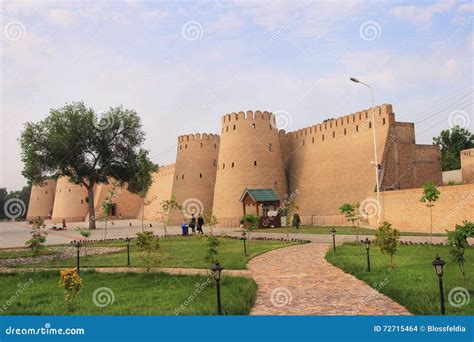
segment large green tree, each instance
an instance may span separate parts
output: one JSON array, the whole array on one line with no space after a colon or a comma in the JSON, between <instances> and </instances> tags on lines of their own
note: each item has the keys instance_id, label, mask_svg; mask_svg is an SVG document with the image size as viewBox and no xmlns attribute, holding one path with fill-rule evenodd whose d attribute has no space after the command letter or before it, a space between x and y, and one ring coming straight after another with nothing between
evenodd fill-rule
<instances>
[{"instance_id":1,"label":"large green tree","mask_svg":"<svg viewBox=\"0 0 474 342\"><path fill-rule=\"evenodd\" d=\"M66 176L70 182L84 186L88 193L89 219L89 229L95 229L94 196L94 184L106 184L113 178L121 185L130 182L135 176L138 171L139 159L143 153L141 147L146 135L142 130L140 119L135 111L119 107L111 108L99 116L93 109L88 107L82 102L75 102L56 109L51 109L49 115L44 119L36 123L30 122L26 123L20 139L24 167L22 173L32 184L43 184L44 180L49 177L56 178ZM128 189L133 192L137 190L133 188Z\"/></svg>"},{"instance_id":2,"label":"large green tree","mask_svg":"<svg viewBox=\"0 0 474 342\"><path fill-rule=\"evenodd\" d=\"M474 148L474 136L468 130L455 125L451 130L445 130L441 131L440 135L436 137L433 137L434 144L437 144L441 146L442 171L456 170L461 168L460 159L460 151L465 149Z\"/></svg>"}]
</instances>

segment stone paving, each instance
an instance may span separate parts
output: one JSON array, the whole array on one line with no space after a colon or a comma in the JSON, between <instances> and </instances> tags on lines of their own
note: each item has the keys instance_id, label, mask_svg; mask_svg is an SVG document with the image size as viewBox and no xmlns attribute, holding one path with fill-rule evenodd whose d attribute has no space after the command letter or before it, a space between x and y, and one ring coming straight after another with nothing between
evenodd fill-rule
<instances>
[{"instance_id":1,"label":"stone paving","mask_svg":"<svg viewBox=\"0 0 474 342\"><path fill-rule=\"evenodd\" d=\"M324 259L325 254L331 245L320 243L311 243L274 250L256 257L249 262L248 269L258 285L258 289L256 302L251 312L252 315L406 315L410 314L405 308L384 295L380 294L363 282L333 266Z\"/></svg>"}]
</instances>

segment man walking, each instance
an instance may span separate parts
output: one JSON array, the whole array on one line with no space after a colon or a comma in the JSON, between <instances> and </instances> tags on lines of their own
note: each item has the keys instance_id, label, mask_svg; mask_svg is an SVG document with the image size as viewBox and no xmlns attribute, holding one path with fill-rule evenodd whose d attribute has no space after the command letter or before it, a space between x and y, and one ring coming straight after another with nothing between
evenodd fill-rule
<instances>
[{"instance_id":1,"label":"man walking","mask_svg":"<svg viewBox=\"0 0 474 342\"><path fill-rule=\"evenodd\" d=\"M197 221L197 231L202 234L203 234L203 232L202 228L204 224L204 220L202 216L199 214Z\"/></svg>"},{"instance_id":2,"label":"man walking","mask_svg":"<svg viewBox=\"0 0 474 342\"><path fill-rule=\"evenodd\" d=\"M193 235L195 235L196 219L194 216L194 214L192 214L192 216L189 226L191 229L193 233Z\"/></svg>"}]
</instances>

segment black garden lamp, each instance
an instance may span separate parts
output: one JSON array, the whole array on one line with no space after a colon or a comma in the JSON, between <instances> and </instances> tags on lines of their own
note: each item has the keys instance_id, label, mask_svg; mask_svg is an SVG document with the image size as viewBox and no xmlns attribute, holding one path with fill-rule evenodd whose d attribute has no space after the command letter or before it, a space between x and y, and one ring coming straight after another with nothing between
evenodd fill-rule
<instances>
[{"instance_id":1,"label":"black garden lamp","mask_svg":"<svg viewBox=\"0 0 474 342\"><path fill-rule=\"evenodd\" d=\"M128 237L126 237L125 240L127 248L127 264L129 267L131 263L130 262L130 238Z\"/></svg>"},{"instance_id":2,"label":"black garden lamp","mask_svg":"<svg viewBox=\"0 0 474 342\"><path fill-rule=\"evenodd\" d=\"M244 255L247 256L247 251L246 240L247 240L246 236L246 232L244 230L242 233L242 238L241 238L243 241L244 251Z\"/></svg>"},{"instance_id":3,"label":"black garden lamp","mask_svg":"<svg viewBox=\"0 0 474 342\"><path fill-rule=\"evenodd\" d=\"M367 271L370 272L370 255L369 253L371 242L367 237L364 241L364 246L366 250L367 256Z\"/></svg>"},{"instance_id":4,"label":"black garden lamp","mask_svg":"<svg viewBox=\"0 0 474 342\"><path fill-rule=\"evenodd\" d=\"M444 293L442 277L443 277L443 268L445 264L445 262L437 255L435 259L432 263L435 269L438 278L440 295L440 299L441 315L445 315L445 306Z\"/></svg>"},{"instance_id":5,"label":"black garden lamp","mask_svg":"<svg viewBox=\"0 0 474 342\"><path fill-rule=\"evenodd\" d=\"M334 228L332 228L331 233L332 231L333 243L333 252L336 253L336 245L335 241L336 229Z\"/></svg>"},{"instance_id":6,"label":"black garden lamp","mask_svg":"<svg viewBox=\"0 0 474 342\"><path fill-rule=\"evenodd\" d=\"M222 315L221 299L220 288L221 272L222 274L223 267L217 262L218 263L214 263L211 270L214 278L216 282L217 302L217 313L218 315Z\"/></svg>"},{"instance_id":7,"label":"black garden lamp","mask_svg":"<svg viewBox=\"0 0 474 342\"><path fill-rule=\"evenodd\" d=\"M77 249L77 273L81 272L80 271L80 251L81 243L79 239L77 242L76 240L75 246Z\"/></svg>"}]
</instances>

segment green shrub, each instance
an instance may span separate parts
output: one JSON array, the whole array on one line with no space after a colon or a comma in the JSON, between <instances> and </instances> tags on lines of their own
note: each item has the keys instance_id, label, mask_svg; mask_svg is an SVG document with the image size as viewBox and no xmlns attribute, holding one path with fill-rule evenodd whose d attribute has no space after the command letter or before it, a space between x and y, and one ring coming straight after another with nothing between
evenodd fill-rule
<instances>
[{"instance_id":1,"label":"green shrub","mask_svg":"<svg viewBox=\"0 0 474 342\"><path fill-rule=\"evenodd\" d=\"M152 231L145 231L137 234L137 245L141 250L141 254L140 256L146 268L147 274L153 265L159 264L159 258L157 252L159 249L159 238L155 236Z\"/></svg>"},{"instance_id":2,"label":"green shrub","mask_svg":"<svg viewBox=\"0 0 474 342\"><path fill-rule=\"evenodd\" d=\"M391 224L385 220L378 229L375 234L374 244L379 248L382 253L390 256L390 268L393 268L393 255L397 252L399 244L399 232L397 229L393 229Z\"/></svg>"}]
</instances>

